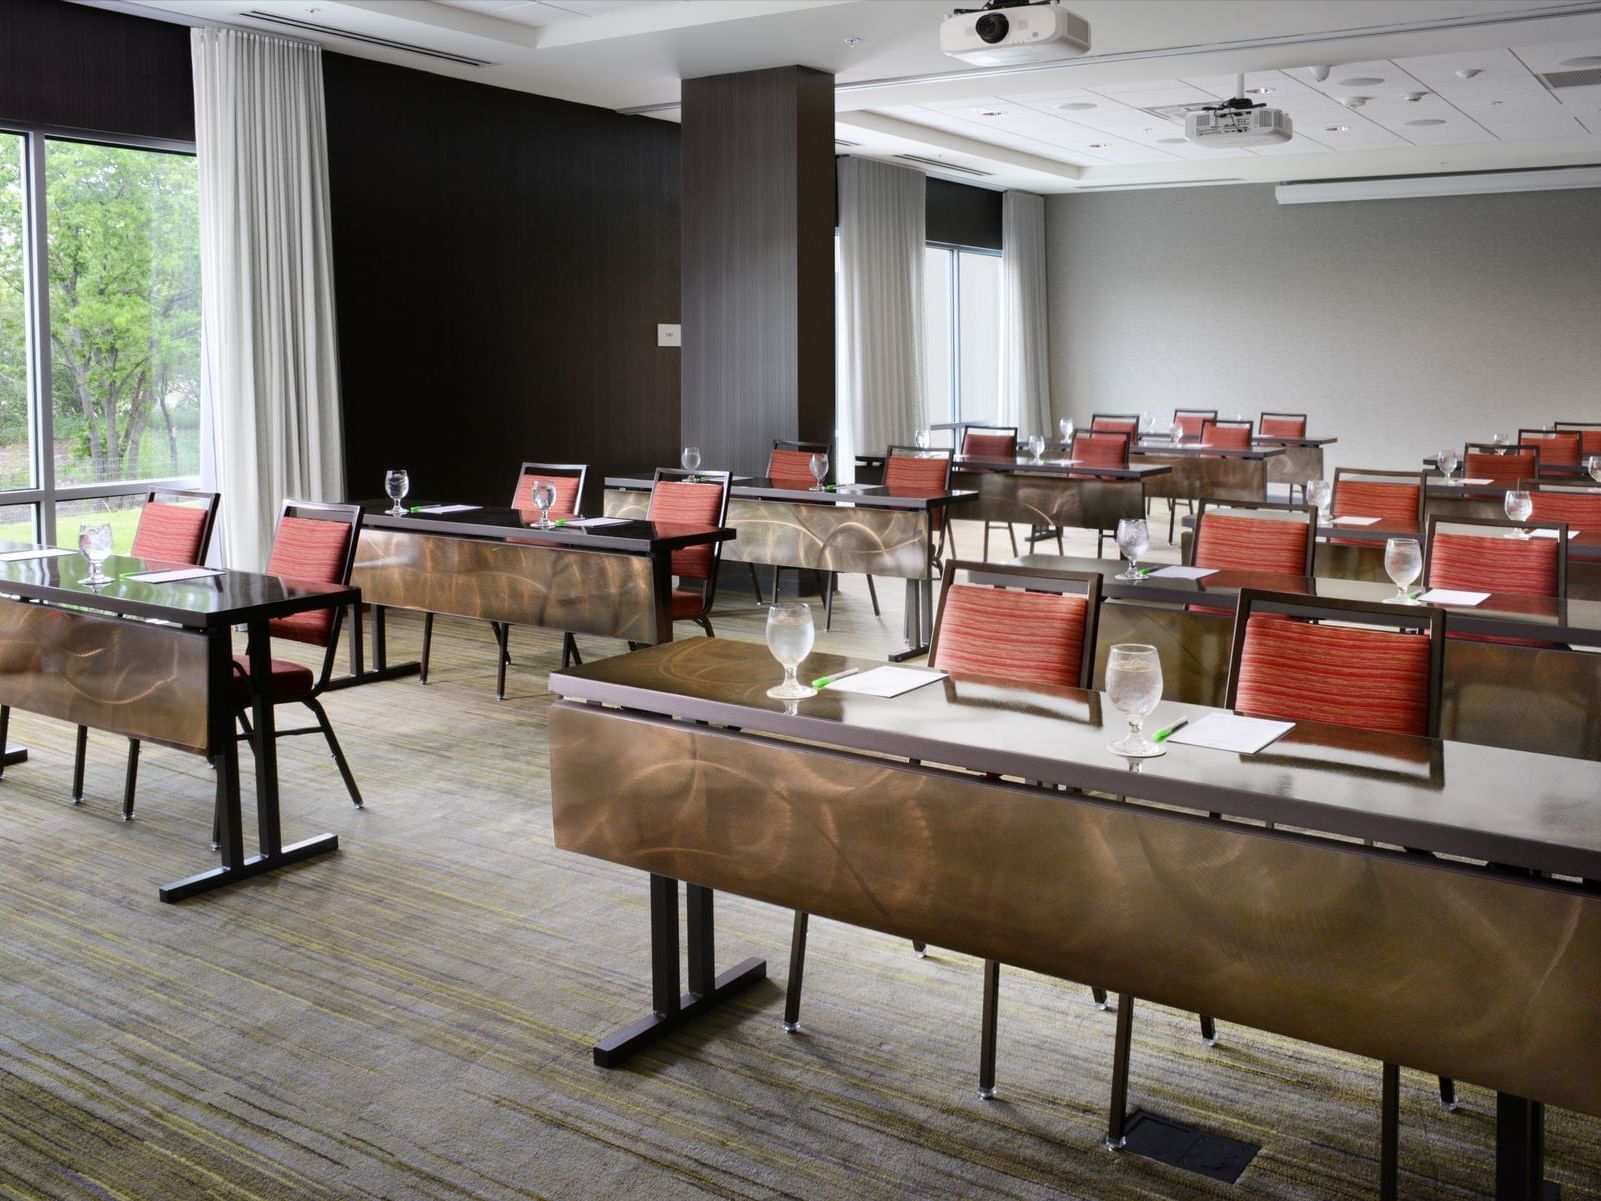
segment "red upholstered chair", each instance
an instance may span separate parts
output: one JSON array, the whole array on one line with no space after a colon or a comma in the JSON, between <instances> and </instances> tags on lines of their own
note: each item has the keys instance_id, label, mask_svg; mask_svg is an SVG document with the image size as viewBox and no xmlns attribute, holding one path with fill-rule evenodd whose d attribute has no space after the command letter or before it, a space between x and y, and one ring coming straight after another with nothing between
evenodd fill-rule
<instances>
[{"instance_id":1,"label":"red upholstered chair","mask_svg":"<svg viewBox=\"0 0 1601 1201\"><path fill-rule=\"evenodd\" d=\"M1264 437L1305 438L1307 415L1303 413L1269 413L1265 412L1259 415L1258 434Z\"/></svg>"},{"instance_id":2,"label":"red upholstered chair","mask_svg":"<svg viewBox=\"0 0 1601 1201\"><path fill-rule=\"evenodd\" d=\"M1140 415L1106 414L1092 414L1091 432L1123 433L1129 435L1131 441L1139 438Z\"/></svg>"},{"instance_id":3,"label":"red upholstered chair","mask_svg":"<svg viewBox=\"0 0 1601 1201\"><path fill-rule=\"evenodd\" d=\"M1200 444L1204 447L1235 450L1247 450L1251 448L1253 432L1250 422L1220 421L1210 419L1203 422L1200 433Z\"/></svg>"},{"instance_id":4,"label":"red upholstered chair","mask_svg":"<svg viewBox=\"0 0 1601 1201\"><path fill-rule=\"evenodd\" d=\"M1437 516L1429 518L1423 572L1426 587L1556 598L1566 596L1568 549L1567 523L1531 520L1523 523L1477 518L1441 518ZM1558 645L1548 642L1484 635L1452 634L1453 638L1537 647ZM1516 537L1519 529L1552 529L1556 537Z\"/></svg>"},{"instance_id":5,"label":"red upholstered chair","mask_svg":"<svg viewBox=\"0 0 1601 1201\"><path fill-rule=\"evenodd\" d=\"M887 450L882 479L883 486L892 494L899 488L911 495L949 493L954 451L950 448L925 448L891 445ZM937 535L938 541L931 545L930 571L935 574L939 573L948 534L944 509L935 509L930 513L931 535ZM825 630L831 626L831 609L832 593L831 589L825 601ZM869 574L868 583L874 606L875 616L879 613L873 581ZM954 535L950 534L951 544L954 550Z\"/></svg>"},{"instance_id":6,"label":"red upholstered chair","mask_svg":"<svg viewBox=\"0 0 1601 1201\"><path fill-rule=\"evenodd\" d=\"M1402 472L1339 467L1335 470L1330 504L1332 516L1367 516L1379 518L1409 532L1421 532L1425 498L1423 472ZM1369 545L1357 540L1337 538L1331 530L1327 541L1332 545Z\"/></svg>"},{"instance_id":7,"label":"red upholstered chair","mask_svg":"<svg viewBox=\"0 0 1601 1201\"><path fill-rule=\"evenodd\" d=\"M1580 431L1520 429L1518 440L1520 447L1533 447L1539 451L1539 459L1542 470L1549 471L1554 468L1575 469L1580 465L1582 436Z\"/></svg>"},{"instance_id":8,"label":"red upholstered chair","mask_svg":"<svg viewBox=\"0 0 1601 1201\"><path fill-rule=\"evenodd\" d=\"M540 484L550 484L554 490L555 498L549 512L552 521L580 516L587 465L542 463L525 461L520 468L510 507L520 512L526 521L537 520L538 510L533 499L534 488ZM490 620L498 650L496 693L497 699L504 700L506 669L509 664L509 624ZM435 613L427 612L424 617L419 683L428 684ZM569 658L576 657L576 649L571 634L564 634L563 667L567 666Z\"/></svg>"},{"instance_id":9,"label":"red upholstered chair","mask_svg":"<svg viewBox=\"0 0 1601 1201\"><path fill-rule=\"evenodd\" d=\"M1229 571L1265 573L1301 577L1312 577L1317 529L1316 508L1271 502L1246 505L1201 498L1193 532L1186 549L1186 564ZM1191 612L1228 613L1232 610L1191 604Z\"/></svg>"},{"instance_id":10,"label":"red upholstered chair","mask_svg":"<svg viewBox=\"0 0 1601 1201\"><path fill-rule=\"evenodd\" d=\"M1068 449L1070 461L1088 466L1109 467L1128 467L1130 448L1135 434L1129 431L1095 429L1089 432L1077 433ZM1101 554L1104 540L1116 531L1100 528L1097 532L1097 557ZM1095 478L1088 475L1070 474L1070 478Z\"/></svg>"},{"instance_id":11,"label":"red upholstered chair","mask_svg":"<svg viewBox=\"0 0 1601 1201\"><path fill-rule=\"evenodd\" d=\"M1580 437L1579 452L1582 460L1592 455L1601 455L1601 423L1557 421L1553 426L1554 430L1577 432Z\"/></svg>"},{"instance_id":12,"label":"red upholstered chair","mask_svg":"<svg viewBox=\"0 0 1601 1201\"><path fill-rule=\"evenodd\" d=\"M1467 443L1465 447L1463 459L1463 479L1488 479L1493 485L1511 488L1520 478L1539 478L1541 462L1540 449L1535 446L1499 447L1484 443Z\"/></svg>"},{"instance_id":13,"label":"red upholstered chair","mask_svg":"<svg viewBox=\"0 0 1601 1201\"><path fill-rule=\"evenodd\" d=\"M700 470L693 473L659 467L655 473L646 519L658 523L722 528L726 520L730 480L729 472ZM671 569L678 583L700 583L699 590L675 586L670 597L673 620L692 620L701 626L709 637L715 635L708 616L714 603L722 543L710 543L674 551L671 556Z\"/></svg>"},{"instance_id":14,"label":"red upholstered chair","mask_svg":"<svg viewBox=\"0 0 1601 1201\"><path fill-rule=\"evenodd\" d=\"M1015 459L1017 455L1017 427L965 427L962 433L960 457L1003 459ZM982 557L987 561L991 529L1002 528L1007 532L1014 556L1019 553L1013 528L1010 523L985 520L983 527L983 542Z\"/></svg>"},{"instance_id":15,"label":"red upholstered chair","mask_svg":"<svg viewBox=\"0 0 1601 1201\"><path fill-rule=\"evenodd\" d=\"M157 563L183 565L203 565L208 554L221 494L207 491L170 489L155 489L148 493L134 536L131 553L134 557ZM140 747L139 740L130 739L125 774L123 806L123 820L132 820ZM83 800L88 728L78 725L76 733L72 795L75 804Z\"/></svg>"},{"instance_id":16,"label":"red upholstered chair","mask_svg":"<svg viewBox=\"0 0 1601 1201\"><path fill-rule=\"evenodd\" d=\"M1188 439L1198 439L1201 435L1204 424L1208 421L1215 421L1218 416L1218 410L1182 409L1175 409L1172 421L1169 426L1176 423L1181 427L1182 437Z\"/></svg>"},{"instance_id":17,"label":"red upholstered chair","mask_svg":"<svg viewBox=\"0 0 1601 1201\"><path fill-rule=\"evenodd\" d=\"M1101 580L1100 574L953 560L947 563L929 651L929 664L958 678L966 677L1028 688L1089 688L1094 667ZM993 1094L998 962L986 961L980 1083L981 1096ZM791 1033L797 1030L809 915L795 912L784 1024ZM983 573L986 583L955 582L962 573ZM1096 999L1105 1006L1105 993L1095 989ZM920 956L924 950L923 942L913 942Z\"/></svg>"},{"instance_id":18,"label":"red upholstered chair","mask_svg":"<svg viewBox=\"0 0 1601 1201\"><path fill-rule=\"evenodd\" d=\"M1538 522L1566 522L1573 530L1601 532L1601 489L1548 484L1525 480L1518 483L1518 488L1529 492L1533 506L1532 519Z\"/></svg>"},{"instance_id":19,"label":"red upholstered chair","mask_svg":"<svg viewBox=\"0 0 1601 1201\"><path fill-rule=\"evenodd\" d=\"M833 455L830 443L809 442L793 440L774 440L765 476L775 487L799 490L810 490L816 486L816 477L812 474L810 465L813 454ZM747 563L752 588L757 605L765 603L753 562ZM772 592L775 602L779 594L781 566L773 565ZM878 616L880 612L873 583L869 576L868 584L874 615ZM831 601L833 586L832 575L823 585Z\"/></svg>"}]
</instances>

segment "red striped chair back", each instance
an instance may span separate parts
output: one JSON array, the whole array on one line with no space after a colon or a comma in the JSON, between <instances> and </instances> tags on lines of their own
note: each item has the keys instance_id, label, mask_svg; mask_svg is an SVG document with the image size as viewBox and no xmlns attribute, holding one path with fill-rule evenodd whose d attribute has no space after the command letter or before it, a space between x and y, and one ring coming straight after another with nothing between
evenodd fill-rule
<instances>
[{"instance_id":1,"label":"red striped chair back","mask_svg":"<svg viewBox=\"0 0 1601 1201\"><path fill-rule=\"evenodd\" d=\"M349 583L360 522L360 509L356 506L324 504L292 500L284 503L265 574L314 583L344 585ZM270 635L322 647L331 647L338 610L330 607L273 619L269 622Z\"/></svg>"},{"instance_id":2,"label":"red striped chair back","mask_svg":"<svg viewBox=\"0 0 1601 1201\"><path fill-rule=\"evenodd\" d=\"M1234 571L1270 573L1305 577L1311 575L1316 531L1316 511L1309 506L1217 507L1203 498L1196 517L1195 532L1189 547L1190 565Z\"/></svg>"},{"instance_id":3,"label":"red striped chair back","mask_svg":"<svg viewBox=\"0 0 1601 1201\"><path fill-rule=\"evenodd\" d=\"M1519 445L1515 448L1508 448L1508 454L1497 453L1491 444L1469 444L1465 446L1463 479L1489 479L1493 485L1512 487L1519 478L1539 478L1540 454L1537 447Z\"/></svg>"},{"instance_id":4,"label":"red striped chair back","mask_svg":"<svg viewBox=\"0 0 1601 1201\"><path fill-rule=\"evenodd\" d=\"M985 677L1019 684L1087 688L1094 665L1100 574L991 565L972 562L948 562L929 657L930 666L953 674ZM989 579L1004 575L1008 586L954 582L959 574L981 569Z\"/></svg>"},{"instance_id":5,"label":"red striped chair back","mask_svg":"<svg viewBox=\"0 0 1601 1201\"><path fill-rule=\"evenodd\" d=\"M1391 733L1437 736L1441 667L1443 659L1444 612L1436 607L1414 608L1403 617L1379 604L1335 601L1242 590L1239 599L1226 704L1242 714L1294 721L1311 721ZM1411 630L1427 625L1427 635L1393 628L1399 620Z\"/></svg>"},{"instance_id":6,"label":"red striped chair back","mask_svg":"<svg viewBox=\"0 0 1601 1201\"><path fill-rule=\"evenodd\" d=\"M190 565L203 564L207 553L220 497L218 493L160 490L150 492L142 510L131 548L132 556L152 560Z\"/></svg>"},{"instance_id":7,"label":"red striped chair back","mask_svg":"<svg viewBox=\"0 0 1601 1201\"><path fill-rule=\"evenodd\" d=\"M1519 488L1530 492L1533 507L1532 518L1536 521L1563 522L1580 531L1601 532L1601 489L1567 488L1556 486L1542 486L1530 481L1520 481Z\"/></svg>"},{"instance_id":8,"label":"red striped chair back","mask_svg":"<svg viewBox=\"0 0 1601 1201\"><path fill-rule=\"evenodd\" d=\"M1123 433L1129 435L1131 440L1138 436L1140 419L1139 415L1120 415L1096 414L1092 416L1091 432Z\"/></svg>"},{"instance_id":9,"label":"red striped chair back","mask_svg":"<svg viewBox=\"0 0 1601 1201\"><path fill-rule=\"evenodd\" d=\"M1214 420L1206 420L1201 427L1200 441L1203 447L1213 447L1221 449L1251 449L1252 429L1249 423L1221 423Z\"/></svg>"},{"instance_id":10,"label":"red striped chair back","mask_svg":"<svg viewBox=\"0 0 1601 1201\"><path fill-rule=\"evenodd\" d=\"M1172 423L1178 424L1181 428L1183 438L1198 438L1202 433L1205 422L1217 419L1217 410L1175 409Z\"/></svg>"},{"instance_id":11,"label":"red striped chair back","mask_svg":"<svg viewBox=\"0 0 1601 1201\"><path fill-rule=\"evenodd\" d=\"M1414 531L1421 529L1423 490L1423 473L1372 471L1357 469L1337 468L1334 475L1331 509L1332 516L1372 516L1388 522L1394 522Z\"/></svg>"},{"instance_id":12,"label":"red striped chair back","mask_svg":"<svg viewBox=\"0 0 1601 1201\"><path fill-rule=\"evenodd\" d=\"M1259 433L1264 436L1272 437L1301 438L1305 437L1307 419L1305 414L1273 413L1261 413L1259 420Z\"/></svg>"},{"instance_id":13,"label":"red striped chair back","mask_svg":"<svg viewBox=\"0 0 1601 1201\"><path fill-rule=\"evenodd\" d=\"M537 512L533 499L533 491L536 485L543 483L552 485L556 498L550 510L551 519L578 517L587 466L583 465L551 464L525 462L521 468L511 507L526 512Z\"/></svg>"},{"instance_id":14,"label":"red striped chair back","mask_svg":"<svg viewBox=\"0 0 1601 1201\"><path fill-rule=\"evenodd\" d=\"M1483 519L1431 517L1425 549L1424 578L1428 587L1557 598L1565 594L1566 578L1567 527L1565 523L1541 523L1556 531L1557 537L1515 537L1519 528L1535 528L1535 522L1526 524Z\"/></svg>"},{"instance_id":15,"label":"red striped chair back","mask_svg":"<svg viewBox=\"0 0 1601 1201\"><path fill-rule=\"evenodd\" d=\"M785 487L811 489L815 484L815 478L811 473L810 462L813 451L784 446L775 446L771 451L766 474L769 479L780 486Z\"/></svg>"},{"instance_id":16,"label":"red striped chair back","mask_svg":"<svg viewBox=\"0 0 1601 1201\"><path fill-rule=\"evenodd\" d=\"M1095 431L1076 434L1069 451L1069 458L1079 464L1102 467L1128 467L1130 435L1124 432Z\"/></svg>"},{"instance_id":17,"label":"red striped chair back","mask_svg":"<svg viewBox=\"0 0 1601 1201\"><path fill-rule=\"evenodd\" d=\"M1601 423L1556 422L1553 427L1558 431L1576 432L1580 438L1580 456L1584 457L1601 454Z\"/></svg>"},{"instance_id":18,"label":"red striped chair back","mask_svg":"<svg viewBox=\"0 0 1601 1201\"><path fill-rule=\"evenodd\" d=\"M968 428L964 430L961 453L963 457L992 458L1015 458L1017 451L1017 432L1016 428L987 430Z\"/></svg>"},{"instance_id":19,"label":"red striped chair back","mask_svg":"<svg viewBox=\"0 0 1601 1201\"><path fill-rule=\"evenodd\" d=\"M1575 467L1580 463L1581 443L1581 433L1577 431L1548 431L1531 429L1519 431L1519 445L1538 449L1541 467Z\"/></svg>"},{"instance_id":20,"label":"red striped chair back","mask_svg":"<svg viewBox=\"0 0 1601 1201\"><path fill-rule=\"evenodd\" d=\"M952 458L950 449L926 450L910 447L890 446L885 463L883 482L887 488L902 488L919 492L948 492Z\"/></svg>"},{"instance_id":21,"label":"red striped chair back","mask_svg":"<svg viewBox=\"0 0 1601 1201\"><path fill-rule=\"evenodd\" d=\"M722 525L726 511L729 477L727 472L696 472L697 481L672 476L686 476L691 473L666 473L666 469L658 469L646 515L648 521L694 526L717 527ZM716 543L675 550L671 556L671 572L682 579L710 580L717 560Z\"/></svg>"}]
</instances>

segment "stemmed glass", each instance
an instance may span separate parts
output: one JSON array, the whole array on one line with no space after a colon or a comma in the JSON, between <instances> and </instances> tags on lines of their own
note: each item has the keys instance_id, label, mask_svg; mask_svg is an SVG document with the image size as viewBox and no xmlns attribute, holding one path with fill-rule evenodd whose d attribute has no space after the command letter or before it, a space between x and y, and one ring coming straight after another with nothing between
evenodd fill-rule
<instances>
[{"instance_id":1,"label":"stemmed glass","mask_svg":"<svg viewBox=\"0 0 1601 1201\"><path fill-rule=\"evenodd\" d=\"M1032 460L1037 463L1042 461L1045 449L1045 440L1043 435L1030 435L1027 441L1027 449Z\"/></svg>"},{"instance_id":2,"label":"stemmed glass","mask_svg":"<svg viewBox=\"0 0 1601 1201\"><path fill-rule=\"evenodd\" d=\"M1532 498L1529 492L1524 490L1508 490L1505 495L1503 508L1508 518L1516 523L1527 520L1532 513ZM1520 529L1514 532L1516 537L1527 539L1532 536L1527 529Z\"/></svg>"},{"instance_id":3,"label":"stemmed glass","mask_svg":"<svg viewBox=\"0 0 1601 1201\"><path fill-rule=\"evenodd\" d=\"M1329 519L1328 511L1332 494L1331 486L1327 481L1320 479L1309 479L1304 486L1304 490L1306 501L1318 510L1320 522L1326 523Z\"/></svg>"},{"instance_id":4,"label":"stemmed glass","mask_svg":"<svg viewBox=\"0 0 1601 1201\"><path fill-rule=\"evenodd\" d=\"M1142 436L1151 434L1154 430L1156 420L1154 412L1150 411L1145 411L1141 414L1140 421L1140 431Z\"/></svg>"},{"instance_id":5,"label":"stemmed glass","mask_svg":"<svg viewBox=\"0 0 1601 1201\"><path fill-rule=\"evenodd\" d=\"M539 512L539 521L535 528L547 530L553 528L548 514L555 501L555 490L553 485L548 482L537 482L532 491L532 499Z\"/></svg>"},{"instance_id":6,"label":"stemmed glass","mask_svg":"<svg viewBox=\"0 0 1601 1201\"><path fill-rule=\"evenodd\" d=\"M701 452L699 448L694 446L687 446L682 449L680 459L683 470L691 473L697 470L701 462Z\"/></svg>"},{"instance_id":7,"label":"stemmed glass","mask_svg":"<svg viewBox=\"0 0 1601 1201\"><path fill-rule=\"evenodd\" d=\"M1121 739L1111 744L1108 749L1119 755L1131 758L1145 758L1164 754L1163 749L1145 736L1142 731L1143 721L1160 703L1164 689L1161 664L1155 647L1142 644L1118 644L1110 648L1106 669L1106 684L1111 706L1126 716L1129 732Z\"/></svg>"},{"instance_id":8,"label":"stemmed glass","mask_svg":"<svg viewBox=\"0 0 1601 1201\"><path fill-rule=\"evenodd\" d=\"M824 491L824 484L829 468L829 455L820 452L811 454L809 461L809 467L815 482L813 490Z\"/></svg>"},{"instance_id":9,"label":"stemmed glass","mask_svg":"<svg viewBox=\"0 0 1601 1201\"><path fill-rule=\"evenodd\" d=\"M112 578L104 573L103 565L111 553L113 538L110 522L102 520L93 520L80 523L79 550L90 565L90 574L81 581L94 587L112 582Z\"/></svg>"},{"instance_id":10,"label":"stemmed glass","mask_svg":"<svg viewBox=\"0 0 1601 1201\"><path fill-rule=\"evenodd\" d=\"M1592 479L1597 482L1601 482L1601 455L1592 455L1587 458L1585 464L1587 470Z\"/></svg>"},{"instance_id":11,"label":"stemmed glass","mask_svg":"<svg viewBox=\"0 0 1601 1201\"><path fill-rule=\"evenodd\" d=\"M1071 443L1075 430L1074 423L1070 417L1062 417L1058 423L1058 429L1064 446Z\"/></svg>"},{"instance_id":12,"label":"stemmed glass","mask_svg":"<svg viewBox=\"0 0 1601 1201\"><path fill-rule=\"evenodd\" d=\"M1422 572L1422 550L1416 538L1389 538L1386 543L1384 560L1385 570L1398 589L1397 595L1388 599L1393 603L1412 605L1420 603L1410 596L1410 586Z\"/></svg>"},{"instance_id":13,"label":"stemmed glass","mask_svg":"<svg viewBox=\"0 0 1601 1201\"><path fill-rule=\"evenodd\" d=\"M927 429L918 429L914 435L914 444L919 449L928 449L931 441L931 431Z\"/></svg>"},{"instance_id":14,"label":"stemmed glass","mask_svg":"<svg viewBox=\"0 0 1601 1201\"><path fill-rule=\"evenodd\" d=\"M785 677L782 683L767 690L767 696L778 699L801 699L815 695L817 691L795 678L798 666L809 654L816 639L811 609L806 603L773 603L769 608L766 623L766 640L769 650L785 669Z\"/></svg>"},{"instance_id":15,"label":"stemmed glass","mask_svg":"<svg viewBox=\"0 0 1601 1201\"><path fill-rule=\"evenodd\" d=\"M1449 448L1437 452L1437 464L1447 484L1453 483L1452 477L1459 461L1457 452L1453 449Z\"/></svg>"},{"instance_id":16,"label":"stemmed glass","mask_svg":"<svg viewBox=\"0 0 1601 1201\"><path fill-rule=\"evenodd\" d=\"M1149 535L1147 523L1144 518L1123 518L1119 520L1116 532L1116 541L1119 549L1129 561L1127 569L1115 577L1119 580L1132 581L1143 578L1137 567L1137 561L1149 548Z\"/></svg>"},{"instance_id":17,"label":"stemmed glass","mask_svg":"<svg viewBox=\"0 0 1601 1201\"><path fill-rule=\"evenodd\" d=\"M1506 446L1508 442L1507 436L1499 432L1491 434L1490 443L1498 449L1493 453L1502 454L1506 453Z\"/></svg>"},{"instance_id":18,"label":"stemmed glass","mask_svg":"<svg viewBox=\"0 0 1601 1201\"><path fill-rule=\"evenodd\" d=\"M406 511L401 502L409 491L409 473L404 469L391 469L386 473L385 489L393 504L388 513L395 516L405 515Z\"/></svg>"},{"instance_id":19,"label":"stemmed glass","mask_svg":"<svg viewBox=\"0 0 1601 1201\"><path fill-rule=\"evenodd\" d=\"M1171 441L1174 446L1180 445L1184 435L1184 429L1183 424L1175 420L1171 425L1168 432Z\"/></svg>"}]
</instances>

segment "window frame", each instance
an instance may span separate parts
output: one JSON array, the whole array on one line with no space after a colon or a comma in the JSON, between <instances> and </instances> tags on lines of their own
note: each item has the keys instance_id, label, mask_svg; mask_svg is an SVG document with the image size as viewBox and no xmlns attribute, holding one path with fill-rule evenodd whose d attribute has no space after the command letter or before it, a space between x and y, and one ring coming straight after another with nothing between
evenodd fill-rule
<instances>
[{"instance_id":1,"label":"window frame","mask_svg":"<svg viewBox=\"0 0 1601 1201\"><path fill-rule=\"evenodd\" d=\"M196 157L195 142L0 120L0 135L22 137L24 338L32 487L0 490L0 507L32 505L35 539L48 546L57 544L57 503L147 494L152 490L199 487L200 475L57 486L54 447L54 383L50 338L49 240L46 157L47 143L55 140Z\"/></svg>"},{"instance_id":2,"label":"window frame","mask_svg":"<svg viewBox=\"0 0 1601 1201\"><path fill-rule=\"evenodd\" d=\"M982 419L970 417L964 409L962 392L960 255L969 254L1001 260L1002 250L933 240L925 242L925 249L943 251L949 255L948 277L946 289L947 369L950 383L944 422L930 422L932 429L954 429L994 421L998 414L990 414Z\"/></svg>"}]
</instances>

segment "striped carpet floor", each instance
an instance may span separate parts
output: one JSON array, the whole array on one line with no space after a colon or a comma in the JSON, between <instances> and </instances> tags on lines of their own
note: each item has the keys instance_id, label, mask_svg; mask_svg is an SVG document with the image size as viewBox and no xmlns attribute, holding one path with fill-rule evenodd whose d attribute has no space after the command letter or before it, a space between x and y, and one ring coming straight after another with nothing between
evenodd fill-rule
<instances>
[{"instance_id":1,"label":"striped carpet floor","mask_svg":"<svg viewBox=\"0 0 1601 1201\"><path fill-rule=\"evenodd\" d=\"M208 866L210 772L199 760L153 748L144 755L137 821L119 821L122 748L114 738L93 737L86 804L68 804L71 729L18 713L11 738L33 754L0 782L0 1198L130 1199L287 1198L1366 1198L1375 1195L1379 1065L1228 1025L1217 1048L1202 1046L1190 1016L1146 1006L1136 1027L1133 1102L1264 1147L1233 1187L1101 1148L1113 1024L1081 987L1013 971L1002 975L999 1097L976 1098L980 964L936 949L920 962L902 941L818 920L812 926L803 1032L786 1036L779 1022L789 914L729 897L717 910L721 963L765 955L772 979L622 1071L594 1069L589 1044L646 1007L646 890L638 874L552 849L543 722L557 639L516 629L507 701L495 702L488 627L441 619L430 686L407 680L332 694L327 703L369 803L354 812L318 739L289 739L282 752L285 837L337 831L338 855L174 907L157 902L156 886ZM1403 1075L1403 1196L1422 1199L1490 1196L1494 1098L1464 1085L1459 1113L1441 1111L1429 1077ZM1601 1199L1601 1121L1558 1112L1549 1115L1549 1173L1574 1201ZM873 619L860 578L848 580L822 649L884 653L899 630L899 588L881 588L885 616ZM760 639L761 614L736 593L720 602L719 636ZM414 654L420 623L393 621L392 655ZM591 655L621 649L586 639Z\"/></svg>"}]
</instances>

